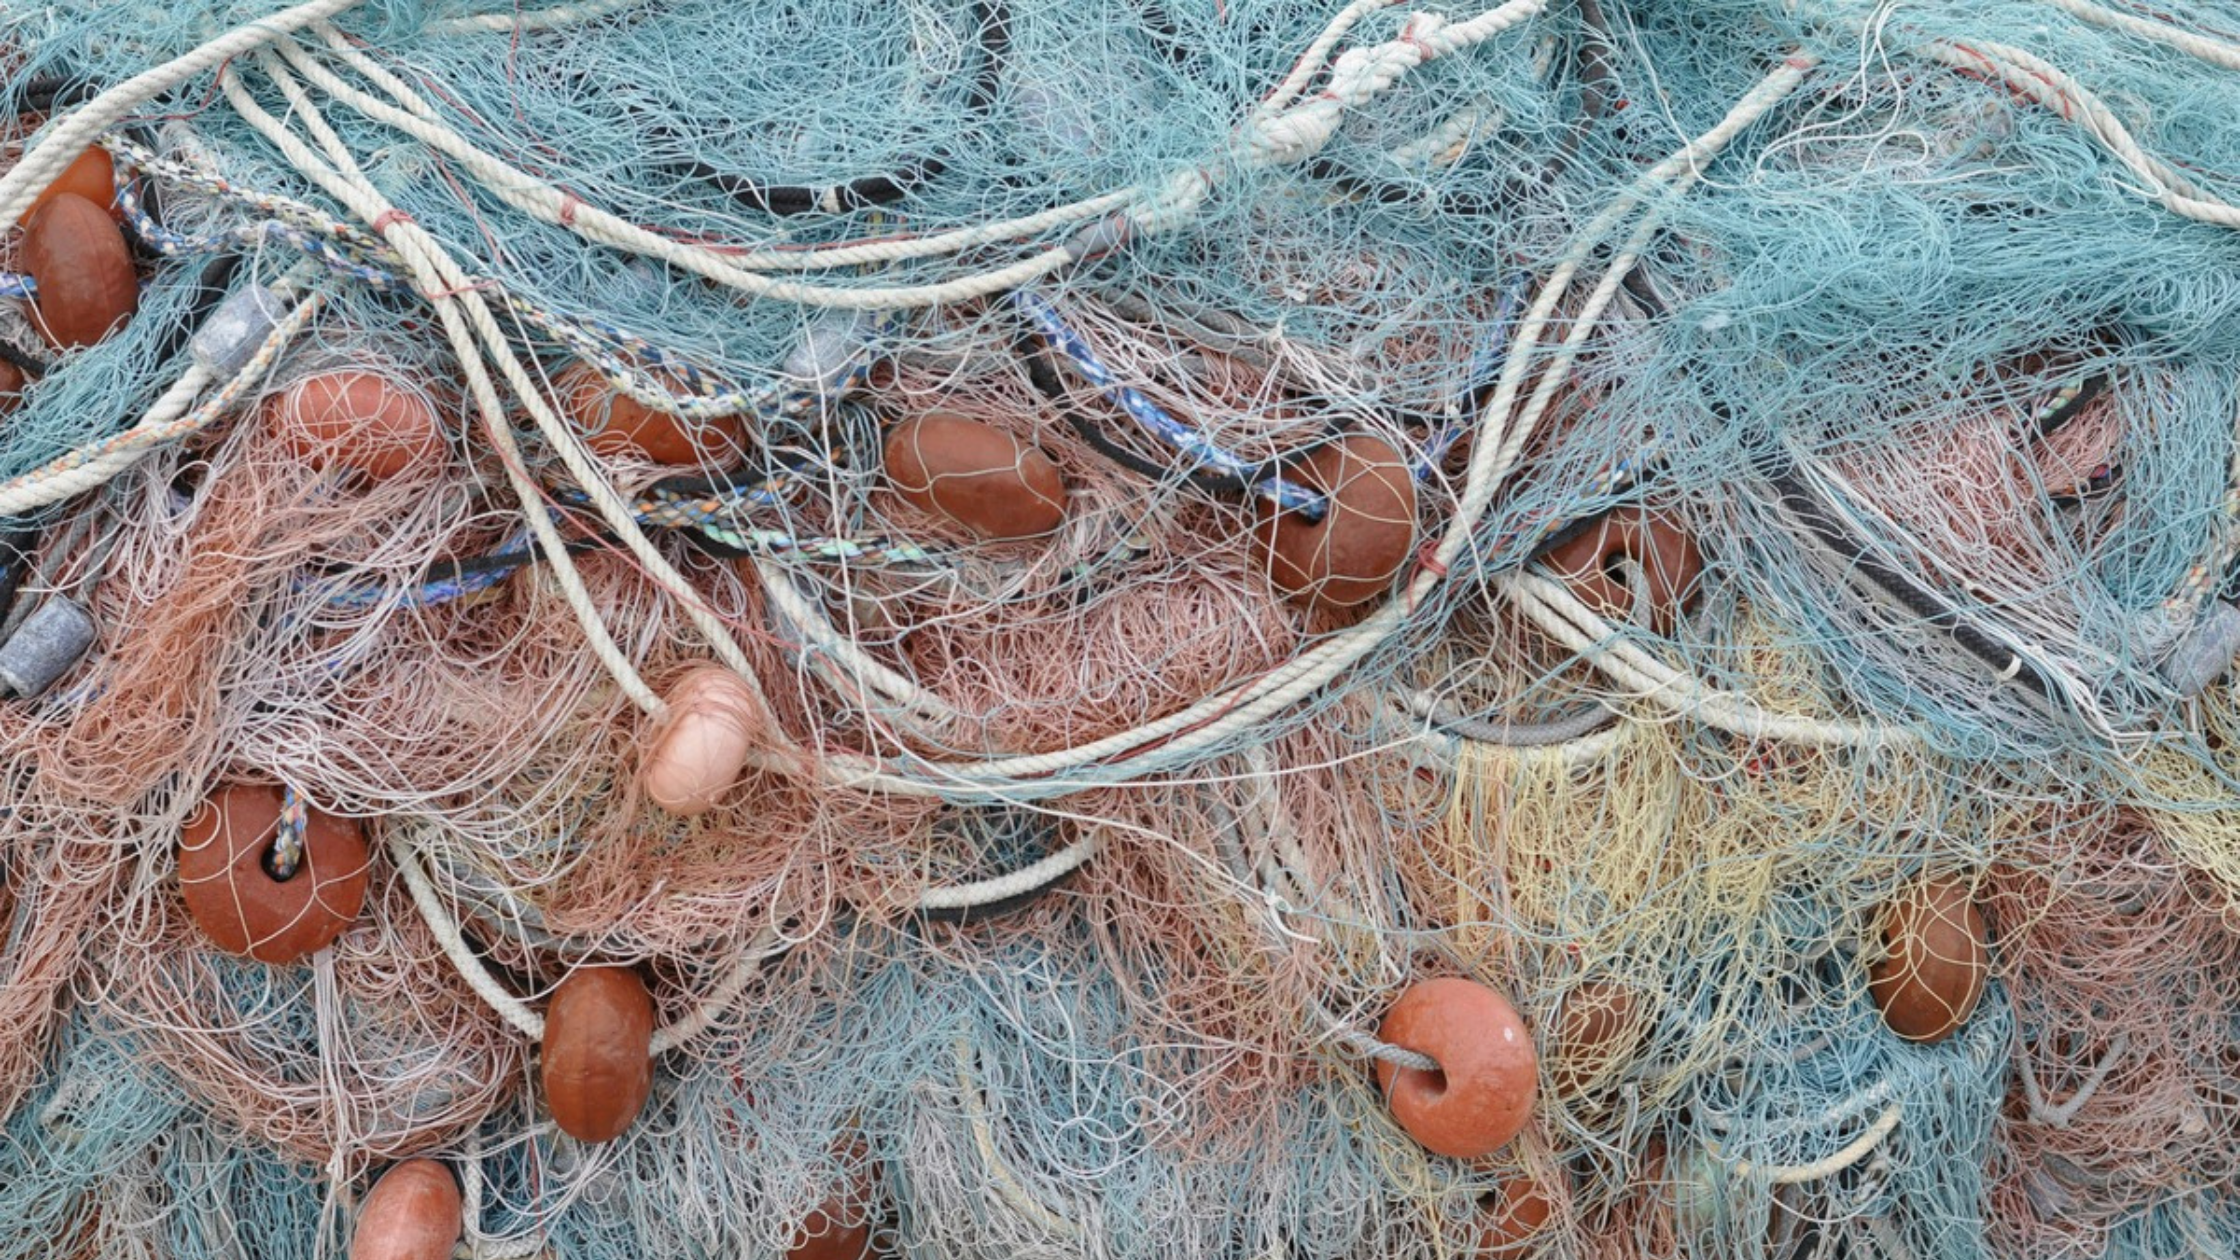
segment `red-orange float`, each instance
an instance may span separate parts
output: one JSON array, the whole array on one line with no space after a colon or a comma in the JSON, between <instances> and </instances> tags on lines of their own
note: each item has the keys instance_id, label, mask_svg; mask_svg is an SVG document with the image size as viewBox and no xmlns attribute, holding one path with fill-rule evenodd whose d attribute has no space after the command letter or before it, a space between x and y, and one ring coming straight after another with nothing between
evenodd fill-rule
<instances>
[{"instance_id":1,"label":"red-orange float","mask_svg":"<svg viewBox=\"0 0 2240 1260\"><path fill-rule=\"evenodd\" d=\"M35 281L36 294L31 303L32 320L45 338L57 348L68 349L96 344L137 310L139 294L130 252L120 229L103 209L81 196L59 194L28 221L18 254L18 266Z\"/></svg>"},{"instance_id":2,"label":"red-orange float","mask_svg":"<svg viewBox=\"0 0 2240 1260\"><path fill-rule=\"evenodd\" d=\"M1942 1041L1967 1021L1980 1001L1988 976L1989 956L1986 924L1966 881L1952 876L1925 877L1905 887L1883 907L1879 927L1882 954L1869 969L1869 991L1891 1029L1906 1040L1925 1043Z\"/></svg>"},{"instance_id":3,"label":"red-orange float","mask_svg":"<svg viewBox=\"0 0 2240 1260\"><path fill-rule=\"evenodd\" d=\"M1660 633L1669 632L1697 592L1704 562L1693 538L1666 514L1652 513L1638 505L1616 509L1577 536L1552 549L1542 558L1547 567L1579 600L1603 616L1621 620L1634 616L1634 595L1624 564L1629 561L1641 568L1648 601L1648 625Z\"/></svg>"},{"instance_id":4,"label":"red-orange float","mask_svg":"<svg viewBox=\"0 0 2240 1260\"><path fill-rule=\"evenodd\" d=\"M1291 602L1306 607L1354 607L1384 594L1414 550L1417 522L1417 489L1410 469L1395 447L1372 435L1354 434L1316 450L1288 470L1287 477L1328 496L1326 512L1318 521L1299 511L1280 511L1262 501L1255 538L1272 582Z\"/></svg>"},{"instance_id":5,"label":"red-orange float","mask_svg":"<svg viewBox=\"0 0 2240 1260\"><path fill-rule=\"evenodd\" d=\"M27 223L52 201L61 196L77 196L94 204L115 219L121 218L122 211L116 204L116 188L113 161L105 150L97 146L82 152L44 189L35 197L23 216L23 222Z\"/></svg>"},{"instance_id":6,"label":"red-orange float","mask_svg":"<svg viewBox=\"0 0 2240 1260\"><path fill-rule=\"evenodd\" d=\"M444 450L444 433L431 404L421 393L378 372L350 369L320 373L295 382L267 402L267 420L296 457L319 469L349 468L380 481L437 460Z\"/></svg>"},{"instance_id":7,"label":"red-orange float","mask_svg":"<svg viewBox=\"0 0 2240 1260\"><path fill-rule=\"evenodd\" d=\"M618 392L589 364L575 363L562 370L552 382L564 415L572 421L592 452L606 458L634 458L672 466L726 465L737 460L745 449L744 423L736 416L698 421L654 409Z\"/></svg>"},{"instance_id":8,"label":"red-orange float","mask_svg":"<svg viewBox=\"0 0 2240 1260\"><path fill-rule=\"evenodd\" d=\"M1476 1252L1481 1257L1512 1257L1524 1255L1533 1241L1545 1230L1554 1210L1553 1201L1543 1186L1532 1177L1521 1176L1505 1180L1495 1192L1481 1201L1481 1223Z\"/></svg>"},{"instance_id":9,"label":"red-orange float","mask_svg":"<svg viewBox=\"0 0 2240 1260\"><path fill-rule=\"evenodd\" d=\"M1430 1057L1440 1065L1436 1071L1404 1067L1379 1059L1376 1071L1396 1120L1425 1149L1454 1158L1473 1159L1494 1153L1516 1136L1528 1123L1537 1091L1537 1055L1530 1034L1514 1007L1497 992L1467 979L1444 977L1420 982L1406 990L1381 1021L1378 1034L1384 1041Z\"/></svg>"},{"instance_id":10,"label":"red-orange float","mask_svg":"<svg viewBox=\"0 0 2240 1260\"><path fill-rule=\"evenodd\" d=\"M1054 532L1064 518L1069 496L1061 474L1044 453L991 426L951 413L932 412L896 426L884 443L883 460L889 481L904 499L924 511L948 517L986 540L1015 540Z\"/></svg>"},{"instance_id":11,"label":"red-orange float","mask_svg":"<svg viewBox=\"0 0 2240 1260\"><path fill-rule=\"evenodd\" d=\"M348 1260L450 1260L463 1229L462 1197L455 1179L445 1166L433 1160L417 1159L395 1165L383 1174L359 1209Z\"/></svg>"},{"instance_id":12,"label":"red-orange float","mask_svg":"<svg viewBox=\"0 0 2240 1260\"><path fill-rule=\"evenodd\" d=\"M1579 984L1565 997L1557 1017L1551 1083L1563 1094L1577 1094L1636 1053L1645 1030L1633 991L1610 981L1590 980Z\"/></svg>"},{"instance_id":13,"label":"red-orange float","mask_svg":"<svg viewBox=\"0 0 2240 1260\"><path fill-rule=\"evenodd\" d=\"M656 732L640 772L640 785L654 803L676 816L694 816L711 810L739 777L764 730L758 699L747 683L730 669L714 664L694 667L672 685L664 698L670 710Z\"/></svg>"},{"instance_id":14,"label":"red-orange float","mask_svg":"<svg viewBox=\"0 0 2240 1260\"><path fill-rule=\"evenodd\" d=\"M12 363L0 359L0 416L12 411L21 403L21 392L26 382L25 374Z\"/></svg>"},{"instance_id":15,"label":"red-orange float","mask_svg":"<svg viewBox=\"0 0 2240 1260\"><path fill-rule=\"evenodd\" d=\"M579 967L558 985L548 1002L541 1052L541 1079L549 1112L562 1131L584 1143L611 1141L628 1130L646 1103L651 1089L651 1042L655 1013L650 993L635 971L622 966Z\"/></svg>"},{"instance_id":16,"label":"red-orange float","mask_svg":"<svg viewBox=\"0 0 2240 1260\"><path fill-rule=\"evenodd\" d=\"M182 832L177 860L181 891L191 919L220 950L272 964L293 963L333 943L355 920L363 906L367 885L368 854L357 824L313 809L306 810L301 864L291 877L281 880L269 872L265 860L279 834L284 795L278 787L236 784L220 787L195 811Z\"/></svg>"},{"instance_id":17,"label":"red-orange float","mask_svg":"<svg viewBox=\"0 0 2240 1260\"><path fill-rule=\"evenodd\" d=\"M871 1260L877 1253L874 1249L873 1232L869 1221L854 1219L865 1214L863 1209L848 1210L836 1201L829 1201L811 1212L797 1229L785 1255L785 1260Z\"/></svg>"}]
</instances>

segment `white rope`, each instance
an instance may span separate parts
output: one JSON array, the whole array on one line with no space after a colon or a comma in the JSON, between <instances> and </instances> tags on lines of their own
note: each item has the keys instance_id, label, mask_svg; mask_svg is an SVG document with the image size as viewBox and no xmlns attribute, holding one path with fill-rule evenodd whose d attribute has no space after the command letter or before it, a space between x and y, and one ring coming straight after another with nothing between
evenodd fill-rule
<instances>
[{"instance_id":1,"label":"white rope","mask_svg":"<svg viewBox=\"0 0 2240 1260\"><path fill-rule=\"evenodd\" d=\"M2191 32L2145 18L2112 10L2088 0L2043 0L2043 2L2097 25L2118 30L2179 49L2200 60L2228 69L2240 70L2240 46Z\"/></svg>"},{"instance_id":2,"label":"white rope","mask_svg":"<svg viewBox=\"0 0 2240 1260\"><path fill-rule=\"evenodd\" d=\"M218 66L288 32L346 11L364 0L312 0L272 16L242 25L185 54L104 91L53 128L0 179L0 232L15 225L32 200L93 142L98 134L144 103L205 70Z\"/></svg>"},{"instance_id":3,"label":"white rope","mask_svg":"<svg viewBox=\"0 0 2240 1260\"><path fill-rule=\"evenodd\" d=\"M432 35L457 35L499 32L525 33L551 30L598 20L646 4L649 0L587 0L587 2L527 12L465 16L435 20L424 24L419 31Z\"/></svg>"},{"instance_id":4,"label":"white rope","mask_svg":"<svg viewBox=\"0 0 2240 1260\"><path fill-rule=\"evenodd\" d=\"M597 658L625 693L644 710L658 717L666 713L666 704L648 686L608 632L522 460L501 401L484 368L454 296L468 281L430 239L406 219L385 219L394 208L359 174L353 179L357 166L292 80L276 80L336 158L332 168L283 125L254 102L230 68L220 73L220 86L238 114L269 139L306 175L371 223L384 225L383 235L398 252L435 307L515 494L523 504L527 522L549 562L548 574L556 582Z\"/></svg>"},{"instance_id":5,"label":"white rope","mask_svg":"<svg viewBox=\"0 0 2240 1260\"><path fill-rule=\"evenodd\" d=\"M2240 208L2199 188L2173 166L2147 153L2112 111L2096 96L2064 72L2023 49L1986 41L1963 46L1939 39L1923 45L1923 52L1932 59L1959 69L1991 74L2027 97L2079 124L2146 184L2145 192L2164 207L2186 218L2227 228L2240 228Z\"/></svg>"},{"instance_id":6,"label":"white rope","mask_svg":"<svg viewBox=\"0 0 2240 1260\"><path fill-rule=\"evenodd\" d=\"M458 923L443 906L402 827L391 829L386 839L391 858L404 879L416 908L463 979L499 1016L532 1041L542 1042L545 1031L544 1015L505 989L466 943ZM704 1034L734 1004L760 972L762 963L791 947L774 928L767 928L740 954L725 977L675 1019L652 1032L650 1053L657 1058Z\"/></svg>"},{"instance_id":7,"label":"white rope","mask_svg":"<svg viewBox=\"0 0 2240 1260\"><path fill-rule=\"evenodd\" d=\"M1559 583L1536 574L1513 574L1495 579L1494 588L1538 627L1623 687L1673 712L1752 739L1778 740L1818 746L1911 747L1918 743L1918 734L1904 728L1877 724L1835 722L1769 712L1744 695L1715 690L1692 675L1655 659L1622 637L1622 632L1603 620Z\"/></svg>"},{"instance_id":8,"label":"white rope","mask_svg":"<svg viewBox=\"0 0 2240 1260\"><path fill-rule=\"evenodd\" d=\"M1903 1114L1902 1105L1893 1102L1859 1138L1824 1159L1805 1165L1755 1167L1748 1161L1738 1161L1732 1170L1736 1177L1748 1177L1754 1172L1765 1175L1772 1185L1797 1185L1826 1178L1851 1167L1873 1150L1898 1126ZM1706 1141L1706 1147L1713 1155L1722 1157L1716 1144Z\"/></svg>"},{"instance_id":9,"label":"white rope","mask_svg":"<svg viewBox=\"0 0 2240 1260\"><path fill-rule=\"evenodd\" d=\"M532 1041L542 1042L545 1029L543 1016L506 990L487 969L464 940L459 927L441 904L402 828L391 829L386 840L392 861L405 881L413 903L462 978L504 1020Z\"/></svg>"},{"instance_id":10,"label":"white rope","mask_svg":"<svg viewBox=\"0 0 2240 1260\"><path fill-rule=\"evenodd\" d=\"M1100 850L1101 844L1096 832L1086 830L1082 837L1067 847L1019 870L1003 876L968 884L928 889L919 896L917 905L920 910L948 910L969 909L998 902L1043 888L1083 865Z\"/></svg>"}]
</instances>

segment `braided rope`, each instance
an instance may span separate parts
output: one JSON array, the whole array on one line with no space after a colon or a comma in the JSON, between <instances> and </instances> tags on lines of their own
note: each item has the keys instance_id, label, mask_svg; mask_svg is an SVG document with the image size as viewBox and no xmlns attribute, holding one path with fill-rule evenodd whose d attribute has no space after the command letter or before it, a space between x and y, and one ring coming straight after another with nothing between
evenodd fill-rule
<instances>
[{"instance_id":1,"label":"braided rope","mask_svg":"<svg viewBox=\"0 0 2240 1260\"><path fill-rule=\"evenodd\" d=\"M228 411L267 374L291 340L303 329L320 305L320 296L314 293L279 320L242 371L208 398L188 409L212 378L199 362L191 367L132 428L58 457L46 465L0 483L0 515L12 515L66 500L108 483L157 448L200 432ZM273 291L284 295L295 287L291 276L276 282Z\"/></svg>"},{"instance_id":2,"label":"braided rope","mask_svg":"<svg viewBox=\"0 0 2240 1260\"><path fill-rule=\"evenodd\" d=\"M103 131L146 102L202 72L221 65L295 29L329 18L355 7L364 0L311 0L275 15L239 26L191 51L104 91L53 128L5 174L0 174L0 232L15 225L35 198Z\"/></svg>"}]
</instances>

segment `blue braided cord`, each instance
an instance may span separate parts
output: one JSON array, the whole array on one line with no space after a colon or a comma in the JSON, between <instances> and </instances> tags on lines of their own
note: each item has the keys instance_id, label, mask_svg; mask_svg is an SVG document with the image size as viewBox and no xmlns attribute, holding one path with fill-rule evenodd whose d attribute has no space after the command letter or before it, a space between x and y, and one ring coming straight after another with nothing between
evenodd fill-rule
<instances>
[{"instance_id":1,"label":"blue braided cord","mask_svg":"<svg viewBox=\"0 0 2240 1260\"><path fill-rule=\"evenodd\" d=\"M1071 361L1078 372L1112 402L1161 439L1197 461L1199 465L1249 483L1256 495L1270 500L1283 510L1322 511L1326 500L1322 493L1278 476L1262 474L1259 467L1227 452L1197 431L1170 416L1142 394L1121 383L1084 340L1065 323L1052 305L1027 289L1014 290L1013 301L1033 320L1043 337Z\"/></svg>"},{"instance_id":2,"label":"blue braided cord","mask_svg":"<svg viewBox=\"0 0 2240 1260\"><path fill-rule=\"evenodd\" d=\"M779 558L797 556L814 561L884 567L943 567L939 555L917 544L882 538L859 539L792 535L783 531L753 528L737 530L711 523L699 527L704 534L734 550Z\"/></svg>"},{"instance_id":3,"label":"blue braided cord","mask_svg":"<svg viewBox=\"0 0 2240 1260\"><path fill-rule=\"evenodd\" d=\"M0 272L0 298L30 299L36 295L36 283L29 275Z\"/></svg>"},{"instance_id":4,"label":"blue braided cord","mask_svg":"<svg viewBox=\"0 0 2240 1260\"><path fill-rule=\"evenodd\" d=\"M292 785L284 785L282 805L278 820L276 835L271 848L268 867L274 878L284 881L293 877L302 862L304 847L304 835L307 824L307 810Z\"/></svg>"}]
</instances>

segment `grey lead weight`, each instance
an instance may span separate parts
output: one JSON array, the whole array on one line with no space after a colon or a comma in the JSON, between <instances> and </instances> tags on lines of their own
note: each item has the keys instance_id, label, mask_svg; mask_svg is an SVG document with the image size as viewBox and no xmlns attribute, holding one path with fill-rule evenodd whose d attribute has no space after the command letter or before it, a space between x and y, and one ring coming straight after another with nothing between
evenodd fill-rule
<instances>
[{"instance_id":1,"label":"grey lead weight","mask_svg":"<svg viewBox=\"0 0 2240 1260\"><path fill-rule=\"evenodd\" d=\"M54 595L32 612L0 647L0 684L23 698L37 698L79 662L95 642L96 628L89 614L72 599Z\"/></svg>"},{"instance_id":2,"label":"grey lead weight","mask_svg":"<svg viewBox=\"0 0 2240 1260\"><path fill-rule=\"evenodd\" d=\"M2180 694L2190 698L2198 695L2230 667L2240 650L2240 608L2218 600L2209 605L2191 631L2175 645L2171 653L2159 666L2163 676Z\"/></svg>"},{"instance_id":3,"label":"grey lead weight","mask_svg":"<svg viewBox=\"0 0 2240 1260\"><path fill-rule=\"evenodd\" d=\"M189 347L195 359L219 381L231 380L243 370L272 333L283 312L282 301L269 289L253 282L229 295L192 337Z\"/></svg>"}]
</instances>

